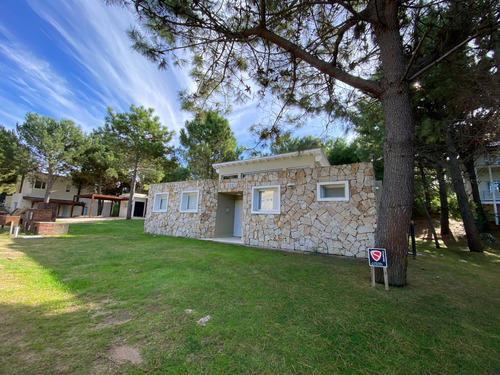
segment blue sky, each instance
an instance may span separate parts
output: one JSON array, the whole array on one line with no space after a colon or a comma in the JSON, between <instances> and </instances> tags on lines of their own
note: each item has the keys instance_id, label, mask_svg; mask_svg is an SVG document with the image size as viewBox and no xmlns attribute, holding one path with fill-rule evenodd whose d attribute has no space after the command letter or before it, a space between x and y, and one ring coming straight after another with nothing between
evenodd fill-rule
<instances>
[{"instance_id":1,"label":"blue sky","mask_svg":"<svg viewBox=\"0 0 500 375\"><path fill-rule=\"evenodd\" d=\"M183 89L191 89L195 87L186 70L171 67L166 71L158 71L155 65L131 49L131 42L125 32L134 22L133 17L123 8L106 6L101 0L14 0L2 2L0 18L0 123L11 130L18 123L22 123L26 112L37 112L57 119L64 118L72 119L87 132L103 124L107 106L111 107L117 112L127 111L131 103L153 108L163 124L178 134L186 120L192 119L192 114L180 110L178 92ZM255 146L248 129L252 124L264 121L264 112L255 102L235 107L227 117L239 143L251 147ZM313 121L295 135L320 135L322 131L320 121Z\"/></svg>"}]
</instances>

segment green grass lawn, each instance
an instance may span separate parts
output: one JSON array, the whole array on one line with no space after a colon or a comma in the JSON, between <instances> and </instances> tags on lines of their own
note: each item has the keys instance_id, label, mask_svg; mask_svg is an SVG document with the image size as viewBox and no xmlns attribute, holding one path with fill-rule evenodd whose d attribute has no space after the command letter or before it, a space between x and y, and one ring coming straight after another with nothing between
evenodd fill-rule
<instances>
[{"instance_id":1,"label":"green grass lawn","mask_svg":"<svg viewBox=\"0 0 500 375\"><path fill-rule=\"evenodd\" d=\"M459 244L438 251L423 242L419 246L421 257L409 261L408 287L384 291L383 286L371 287L368 262L345 258L283 253L196 240L155 236L143 234L143 221L134 220L71 225L67 237L11 240L5 231L0 234L0 374L314 374L494 374L500 372L500 252L497 245L482 255L463 251ZM198 319L211 315L205 326L197 324Z\"/></svg>"}]
</instances>

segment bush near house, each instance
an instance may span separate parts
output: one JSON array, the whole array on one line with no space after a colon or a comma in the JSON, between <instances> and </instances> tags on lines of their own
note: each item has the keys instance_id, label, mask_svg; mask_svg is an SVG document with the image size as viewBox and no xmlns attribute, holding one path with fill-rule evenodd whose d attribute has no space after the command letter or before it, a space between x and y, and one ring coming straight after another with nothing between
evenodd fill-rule
<instances>
[{"instance_id":1,"label":"bush near house","mask_svg":"<svg viewBox=\"0 0 500 375\"><path fill-rule=\"evenodd\" d=\"M252 374L326 374L345 373L368 374L488 374L500 370L500 322L497 318L500 305L498 289L500 257L499 240L483 254L470 253L458 242L438 251L424 243L419 244L420 257L409 264L408 287L384 291L383 286L371 289L369 268L366 262L347 258L285 253L189 239L148 235L143 233L143 220L72 224L67 236L38 239L10 239L5 229L0 235L0 373L13 374L100 374Z\"/></svg>"}]
</instances>

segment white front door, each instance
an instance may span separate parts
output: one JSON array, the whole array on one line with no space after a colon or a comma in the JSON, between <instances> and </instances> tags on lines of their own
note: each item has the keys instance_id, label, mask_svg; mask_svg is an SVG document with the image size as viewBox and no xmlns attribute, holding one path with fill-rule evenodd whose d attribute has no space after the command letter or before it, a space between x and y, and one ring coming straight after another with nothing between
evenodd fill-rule
<instances>
[{"instance_id":1,"label":"white front door","mask_svg":"<svg viewBox=\"0 0 500 375\"><path fill-rule=\"evenodd\" d=\"M235 201L234 212L234 221L233 232L233 236L240 237L241 237L242 233L242 213L243 201L241 200L237 200Z\"/></svg>"}]
</instances>

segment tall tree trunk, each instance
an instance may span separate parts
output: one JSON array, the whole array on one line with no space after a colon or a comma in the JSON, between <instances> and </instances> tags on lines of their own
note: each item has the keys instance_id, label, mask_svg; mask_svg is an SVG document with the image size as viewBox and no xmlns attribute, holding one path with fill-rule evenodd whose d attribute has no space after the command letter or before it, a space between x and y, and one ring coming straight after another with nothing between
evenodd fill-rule
<instances>
[{"instance_id":1,"label":"tall tree trunk","mask_svg":"<svg viewBox=\"0 0 500 375\"><path fill-rule=\"evenodd\" d=\"M428 182L423 163L421 159L419 159L418 164L418 166L420 174L422 180L422 184L425 200L425 207L430 214L431 210L431 202L430 191Z\"/></svg>"},{"instance_id":2,"label":"tall tree trunk","mask_svg":"<svg viewBox=\"0 0 500 375\"><path fill-rule=\"evenodd\" d=\"M439 193L441 212L441 221L440 219L441 226L440 230L441 236L450 234L449 219L449 210L447 198L447 191L445 179L444 171L441 165L437 164L436 166L438 183L439 185Z\"/></svg>"},{"instance_id":3,"label":"tall tree trunk","mask_svg":"<svg viewBox=\"0 0 500 375\"><path fill-rule=\"evenodd\" d=\"M450 172L453 184L456 194L460 212L462 217L466 234L469 250L473 252L482 252L483 250L478 231L474 222L474 218L469 205L458 160L458 154L452 140L451 136L446 129L446 140L445 138L449 158Z\"/></svg>"},{"instance_id":4,"label":"tall tree trunk","mask_svg":"<svg viewBox=\"0 0 500 375\"><path fill-rule=\"evenodd\" d=\"M104 205L104 201L103 200L99 200L98 203L98 207L97 216L101 216L102 214L103 209ZM98 185L97 194L102 194L102 176L99 176Z\"/></svg>"},{"instance_id":5,"label":"tall tree trunk","mask_svg":"<svg viewBox=\"0 0 500 375\"><path fill-rule=\"evenodd\" d=\"M127 214L126 219L129 220L132 218L132 209L135 191L136 185L136 180L138 168L139 160L137 157L136 159L133 172L131 184L129 198L129 202L127 208Z\"/></svg>"},{"instance_id":6,"label":"tall tree trunk","mask_svg":"<svg viewBox=\"0 0 500 375\"><path fill-rule=\"evenodd\" d=\"M408 250L407 235L410 224L412 205L414 173L414 124L408 82L402 80L405 70L405 61L397 17L398 1L388 1L384 3L378 2L381 6L382 20L376 24L375 33L380 49L381 60L385 78L382 83L384 90L380 97L386 128L384 143L384 186L382 194L374 246L387 249L388 263L389 284L395 286L406 286L407 254ZM377 268L376 279L378 283L383 283L383 272Z\"/></svg>"},{"instance_id":7,"label":"tall tree trunk","mask_svg":"<svg viewBox=\"0 0 500 375\"><path fill-rule=\"evenodd\" d=\"M80 195L81 193L82 186L82 182L80 181L78 185L77 195ZM76 201L77 202L79 202L79 198L77 196Z\"/></svg>"},{"instance_id":8,"label":"tall tree trunk","mask_svg":"<svg viewBox=\"0 0 500 375\"><path fill-rule=\"evenodd\" d=\"M471 187L472 195L476 210L477 218L482 230L488 230L488 221L481 202L477 178L475 170L474 159L471 157L465 157L467 158L462 158L465 169L469 178L470 183Z\"/></svg>"},{"instance_id":9,"label":"tall tree trunk","mask_svg":"<svg viewBox=\"0 0 500 375\"><path fill-rule=\"evenodd\" d=\"M49 203L50 201L50 195L51 195L54 183L54 177L52 169L49 167L47 172L47 178L46 189L44 197L44 202L43 200L44 205Z\"/></svg>"}]
</instances>

